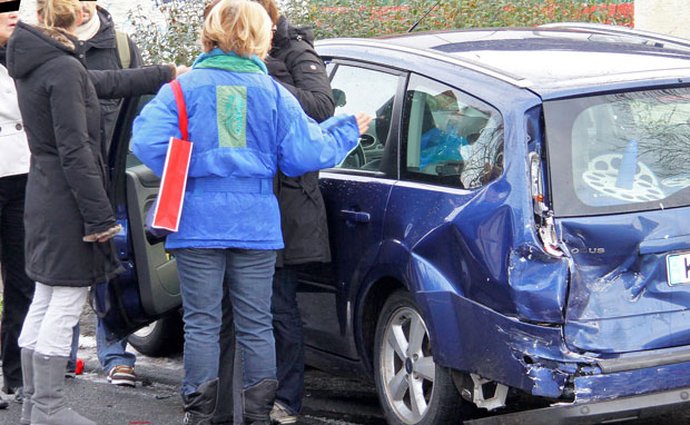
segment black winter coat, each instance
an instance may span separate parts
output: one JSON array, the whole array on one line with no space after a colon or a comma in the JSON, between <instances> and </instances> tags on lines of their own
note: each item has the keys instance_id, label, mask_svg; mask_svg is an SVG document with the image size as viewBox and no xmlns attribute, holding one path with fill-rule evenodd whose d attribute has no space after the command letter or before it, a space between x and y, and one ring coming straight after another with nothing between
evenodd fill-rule
<instances>
[{"instance_id":1,"label":"black winter coat","mask_svg":"<svg viewBox=\"0 0 690 425\"><path fill-rule=\"evenodd\" d=\"M97 96L112 98L156 92L159 87L173 77L173 70L168 66L120 71L86 71L75 50L76 38L19 22L8 43L7 60L9 73L17 82L19 105L24 121L32 156L26 192L25 214L24 218L26 234L26 272L31 279L50 286L88 286L113 276L121 269L111 244L99 244L82 242L83 236L104 231L115 225L116 221L107 193L107 172L103 145L100 135L100 109Z\"/></svg>"},{"instance_id":2,"label":"black winter coat","mask_svg":"<svg viewBox=\"0 0 690 425\"><path fill-rule=\"evenodd\" d=\"M97 33L91 38L87 40L79 41L79 49L85 56L85 62L87 70L117 70L123 68L117 47L115 26L111 16L107 11L98 6L97 13L100 20L100 27ZM101 107L101 135L109 147L122 99L99 99ZM130 63L129 68L138 68L142 66L142 61L139 50L132 40L128 37L130 56Z\"/></svg>"},{"instance_id":3,"label":"black winter coat","mask_svg":"<svg viewBox=\"0 0 690 425\"><path fill-rule=\"evenodd\" d=\"M318 186L318 172L312 172L297 178L291 178L279 173L275 182L275 191L280 205L282 229L285 245L284 250L278 253L277 266L300 264L311 262L330 262L330 251L327 222L324 202ZM324 63L313 48L313 32L309 29L291 27L284 17L280 17L273 39L273 47L267 59L267 67L270 75L285 86L298 100L307 115L320 122L332 116L335 106Z\"/></svg>"}]
</instances>

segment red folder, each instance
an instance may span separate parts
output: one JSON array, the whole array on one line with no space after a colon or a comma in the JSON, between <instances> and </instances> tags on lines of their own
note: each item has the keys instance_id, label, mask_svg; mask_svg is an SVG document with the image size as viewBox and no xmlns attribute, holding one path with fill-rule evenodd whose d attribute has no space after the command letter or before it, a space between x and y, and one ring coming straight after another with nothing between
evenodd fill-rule
<instances>
[{"instance_id":1,"label":"red folder","mask_svg":"<svg viewBox=\"0 0 690 425\"><path fill-rule=\"evenodd\" d=\"M152 227L161 229L165 229L175 232L178 230L185 193L188 171L191 157L192 147L192 142L171 137L168 149L157 202L155 208Z\"/></svg>"},{"instance_id":2,"label":"red folder","mask_svg":"<svg viewBox=\"0 0 690 425\"><path fill-rule=\"evenodd\" d=\"M171 137L169 144L157 201L155 205L151 227L159 229L165 229L175 233L178 229L182 210L193 143L188 140L188 125L185 102L179 82L175 79L171 84L177 104L179 117L179 124L182 135L182 139Z\"/></svg>"}]
</instances>

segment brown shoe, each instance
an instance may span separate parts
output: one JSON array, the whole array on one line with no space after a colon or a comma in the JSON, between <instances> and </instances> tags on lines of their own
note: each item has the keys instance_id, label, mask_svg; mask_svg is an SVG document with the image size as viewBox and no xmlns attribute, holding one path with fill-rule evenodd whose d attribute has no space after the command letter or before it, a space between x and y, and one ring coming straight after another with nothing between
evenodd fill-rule
<instances>
[{"instance_id":1,"label":"brown shoe","mask_svg":"<svg viewBox=\"0 0 690 425\"><path fill-rule=\"evenodd\" d=\"M123 365L119 365L112 368L108 374L107 379L108 382L115 385L124 386L135 387L136 380L136 376L134 372L134 368L129 366Z\"/></svg>"}]
</instances>

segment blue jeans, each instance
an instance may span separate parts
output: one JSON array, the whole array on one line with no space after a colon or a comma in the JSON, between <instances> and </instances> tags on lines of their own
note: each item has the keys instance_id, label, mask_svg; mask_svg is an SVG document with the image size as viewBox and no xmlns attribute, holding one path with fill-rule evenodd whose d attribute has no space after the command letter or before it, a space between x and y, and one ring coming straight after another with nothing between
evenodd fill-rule
<instances>
[{"instance_id":1,"label":"blue jeans","mask_svg":"<svg viewBox=\"0 0 690 425\"><path fill-rule=\"evenodd\" d=\"M184 362L185 374L181 390L184 395L192 394L200 384L218 378L220 348L219 339L222 317L223 284L226 280L233 309L233 319L236 335L239 360L243 371L243 388L247 388L265 379L276 379L275 353L271 309L272 279L275 265L276 253L272 250L212 249L186 248L174 250L180 282L182 298L185 340L184 347Z\"/></svg>"},{"instance_id":2,"label":"blue jeans","mask_svg":"<svg viewBox=\"0 0 690 425\"><path fill-rule=\"evenodd\" d=\"M277 376L279 384L275 399L289 409L292 414L298 414L301 410L304 391L304 347L302 323L296 297L298 283L296 271L286 267L276 269L273 285L272 307L277 366Z\"/></svg>"},{"instance_id":3,"label":"blue jeans","mask_svg":"<svg viewBox=\"0 0 690 425\"><path fill-rule=\"evenodd\" d=\"M136 360L135 354L126 351L126 347L127 343L126 338L119 340L112 336L105 326L104 322L99 318L97 322L96 332L97 350L97 355L100 363L106 375L114 366L124 365L133 368ZM67 371L73 372L76 370L77 354L79 345L80 327L78 323L73 329L73 333L71 346L71 350L67 366Z\"/></svg>"},{"instance_id":4,"label":"blue jeans","mask_svg":"<svg viewBox=\"0 0 690 425\"><path fill-rule=\"evenodd\" d=\"M80 331L80 324L78 323L73 329L71 345L71 349L66 369L69 372L75 372L76 370L79 343Z\"/></svg>"},{"instance_id":5,"label":"blue jeans","mask_svg":"<svg viewBox=\"0 0 690 425\"><path fill-rule=\"evenodd\" d=\"M125 366L134 367L136 359L135 354L126 351L127 342L126 338L120 339L112 335L110 331L106 328L105 323L99 318L97 321L96 335L97 347L97 355L100 363L106 375L114 366Z\"/></svg>"}]
</instances>

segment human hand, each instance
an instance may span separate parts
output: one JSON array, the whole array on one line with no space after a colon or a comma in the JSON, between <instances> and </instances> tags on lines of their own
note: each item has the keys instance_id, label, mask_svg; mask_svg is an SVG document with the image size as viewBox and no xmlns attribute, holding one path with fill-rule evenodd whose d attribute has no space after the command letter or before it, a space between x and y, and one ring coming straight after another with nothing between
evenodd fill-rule
<instances>
[{"instance_id":1,"label":"human hand","mask_svg":"<svg viewBox=\"0 0 690 425\"><path fill-rule=\"evenodd\" d=\"M355 115L356 120L359 128L360 135L366 133L369 127L372 120L372 117L364 113L360 112L356 114Z\"/></svg>"},{"instance_id":2,"label":"human hand","mask_svg":"<svg viewBox=\"0 0 690 425\"><path fill-rule=\"evenodd\" d=\"M97 242L102 243L108 241L116 235L122 230L122 225L118 224L101 233L96 233L84 236L83 239L84 242Z\"/></svg>"},{"instance_id":3,"label":"human hand","mask_svg":"<svg viewBox=\"0 0 690 425\"><path fill-rule=\"evenodd\" d=\"M178 77L183 74L189 71L191 68L185 65L177 65L176 68L176 77Z\"/></svg>"}]
</instances>

